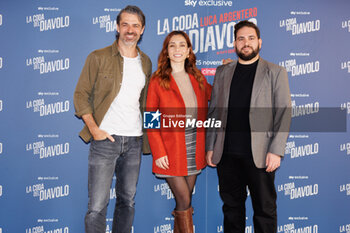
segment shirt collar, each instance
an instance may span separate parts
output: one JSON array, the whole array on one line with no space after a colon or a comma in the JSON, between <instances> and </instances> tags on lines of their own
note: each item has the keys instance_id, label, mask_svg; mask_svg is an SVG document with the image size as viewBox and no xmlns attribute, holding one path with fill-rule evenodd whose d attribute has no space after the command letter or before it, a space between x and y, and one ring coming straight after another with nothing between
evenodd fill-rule
<instances>
[{"instance_id":1,"label":"shirt collar","mask_svg":"<svg viewBox=\"0 0 350 233\"><path fill-rule=\"evenodd\" d=\"M117 55L121 56L117 43L117 40L115 40L112 45L112 54L113 56L117 56ZM139 48L138 45L136 48L141 58L142 56L142 52Z\"/></svg>"}]
</instances>

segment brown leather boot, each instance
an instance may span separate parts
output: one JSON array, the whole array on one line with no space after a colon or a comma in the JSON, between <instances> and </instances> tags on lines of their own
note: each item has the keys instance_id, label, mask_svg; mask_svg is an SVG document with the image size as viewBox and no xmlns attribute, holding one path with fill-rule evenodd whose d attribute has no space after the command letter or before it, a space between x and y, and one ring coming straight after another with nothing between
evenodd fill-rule
<instances>
[{"instance_id":1,"label":"brown leather boot","mask_svg":"<svg viewBox=\"0 0 350 233\"><path fill-rule=\"evenodd\" d=\"M174 217L174 224L173 233L179 233L178 218L176 218L175 213L175 209L174 211L173 209L172 214Z\"/></svg>"},{"instance_id":2,"label":"brown leather boot","mask_svg":"<svg viewBox=\"0 0 350 233\"><path fill-rule=\"evenodd\" d=\"M193 233L193 220L192 218L193 208L191 207L186 210L180 211L174 210L172 213L175 218L174 221L174 229L173 233Z\"/></svg>"}]
</instances>

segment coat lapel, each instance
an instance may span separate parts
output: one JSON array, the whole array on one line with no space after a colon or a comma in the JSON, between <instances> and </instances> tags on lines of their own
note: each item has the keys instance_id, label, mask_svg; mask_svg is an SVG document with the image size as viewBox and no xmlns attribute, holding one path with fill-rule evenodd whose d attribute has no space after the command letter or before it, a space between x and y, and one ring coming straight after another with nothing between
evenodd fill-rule
<instances>
[{"instance_id":1,"label":"coat lapel","mask_svg":"<svg viewBox=\"0 0 350 233\"><path fill-rule=\"evenodd\" d=\"M201 93L198 81L196 80L194 76L189 74L189 77L194 91L196 96L197 102L197 107L202 107L201 104L200 100L201 98Z\"/></svg>"},{"instance_id":2,"label":"coat lapel","mask_svg":"<svg viewBox=\"0 0 350 233\"><path fill-rule=\"evenodd\" d=\"M261 90L263 81L266 77L266 72L265 70L267 65L265 60L263 60L260 56L259 60L255 76L253 86L251 100L250 104L252 107L252 103L254 103L256 98L257 98Z\"/></svg>"},{"instance_id":3,"label":"coat lapel","mask_svg":"<svg viewBox=\"0 0 350 233\"><path fill-rule=\"evenodd\" d=\"M223 106L228 106L229 97L231 84L233 77L234 72L237 65L237 61L233 61L232 63L228 64L226 69L224 69L224 70L223 76L224 80L223 92L221 93L225 94L225 102Z\"/></svg>"},{"instance_id":4,"label":"coat lapel","mask_svg":"<svg viewBox=\"0 0 350 233\"><path fill-rule=\"evenodd\" d=\"M182 106L173 106L176 107L183 107L184 109L185 105L184 101L180 92L180 90L175 80L171 74L170 75L170 90L172 90L179 99L181 102Z\"/></svg>"}]
</instances>

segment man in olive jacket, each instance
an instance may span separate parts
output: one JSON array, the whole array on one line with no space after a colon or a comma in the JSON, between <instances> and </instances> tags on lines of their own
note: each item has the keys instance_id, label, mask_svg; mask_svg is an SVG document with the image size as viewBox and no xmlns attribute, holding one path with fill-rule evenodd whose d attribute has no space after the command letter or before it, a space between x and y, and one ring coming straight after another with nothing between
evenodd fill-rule
<instances>
[{"instance_id":1,"label":"man in olive jacket","mask_svg":"<svg viewBox=\"0 0 350 233\"><path fill-rule=\"evenodd\" d=\"M89 201L88 208L85 218L85 232L90 233L101 233L106 231L106 213L109 200L110 188L114 173L116 176L116 204L114 214L112 232L125 233L130 233L134 217L134 201L140 166L142 150L145 154L150 153L148 143L142 131L142 112L146 99L147 87L151 72L151 60L136 46L145 29L145 16L137 6L126 6L117 17L117 37L115 42L110 46L92 52L87 58L74 93L74 102L77 116L85 121L85 126L79 135L86 143L91 142L89 155L88 184Z\"/></svg>"}]
</instances>

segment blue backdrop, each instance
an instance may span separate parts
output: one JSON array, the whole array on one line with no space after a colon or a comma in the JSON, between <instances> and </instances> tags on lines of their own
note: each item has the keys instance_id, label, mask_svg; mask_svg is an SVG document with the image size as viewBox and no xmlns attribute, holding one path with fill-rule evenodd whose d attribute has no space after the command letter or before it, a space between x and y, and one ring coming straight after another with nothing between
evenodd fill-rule
<instances>
[{"instance_id":1,"label":"blue backdrop","mask_svg":"<svg viewBox=\"0 0 350 233\"><path fill-rule=\"evenodd\" d=\"M84 217L87 207L87 168L88 146L77 136L84 123L74 116L73 93L86 57L91 51L110 45L114 40L116 25L114 20L121 9L128 4L138 5L146 14L146 28L140 48L152 58L154 71L164 37L172 30L184 30L190 35L197 58L197 64L211 84L217 68L223 58L235 58L233 43L233 26L244 18L254 22L261 28L262 45L261 56L287 68L294 110L293 122L304 116L317 116L323 108L341 109L348 122L350 111L350 13L350 2L346 0L327 1L323 0L252 1L236 0L189 0L175 1L153 0L99 0L72 1L64 0L1 0L0 8L0 233L84 232ZM276 176L276 187L278 191L278 232L293 233L301 232L314 233L350 232L350 135L348 125L340 129L310 130L307 125L293 128L286 147L286 155ZM156 179L151 172L151 156L143 156L136 200L136 213L133 232L171 233L172 229L174 199L164 180ZM195 231L199 233L223 233L221 205L215 168L206 168L199 177L193 198ZM108 211L107 232L111 232L112 214L115 198L114 190L111 186L111 200ZM247 233L253 232L251 203L247 199ZM317 126L329 125L336 121L330 115Z\"/></svg>"}]
</instances>

